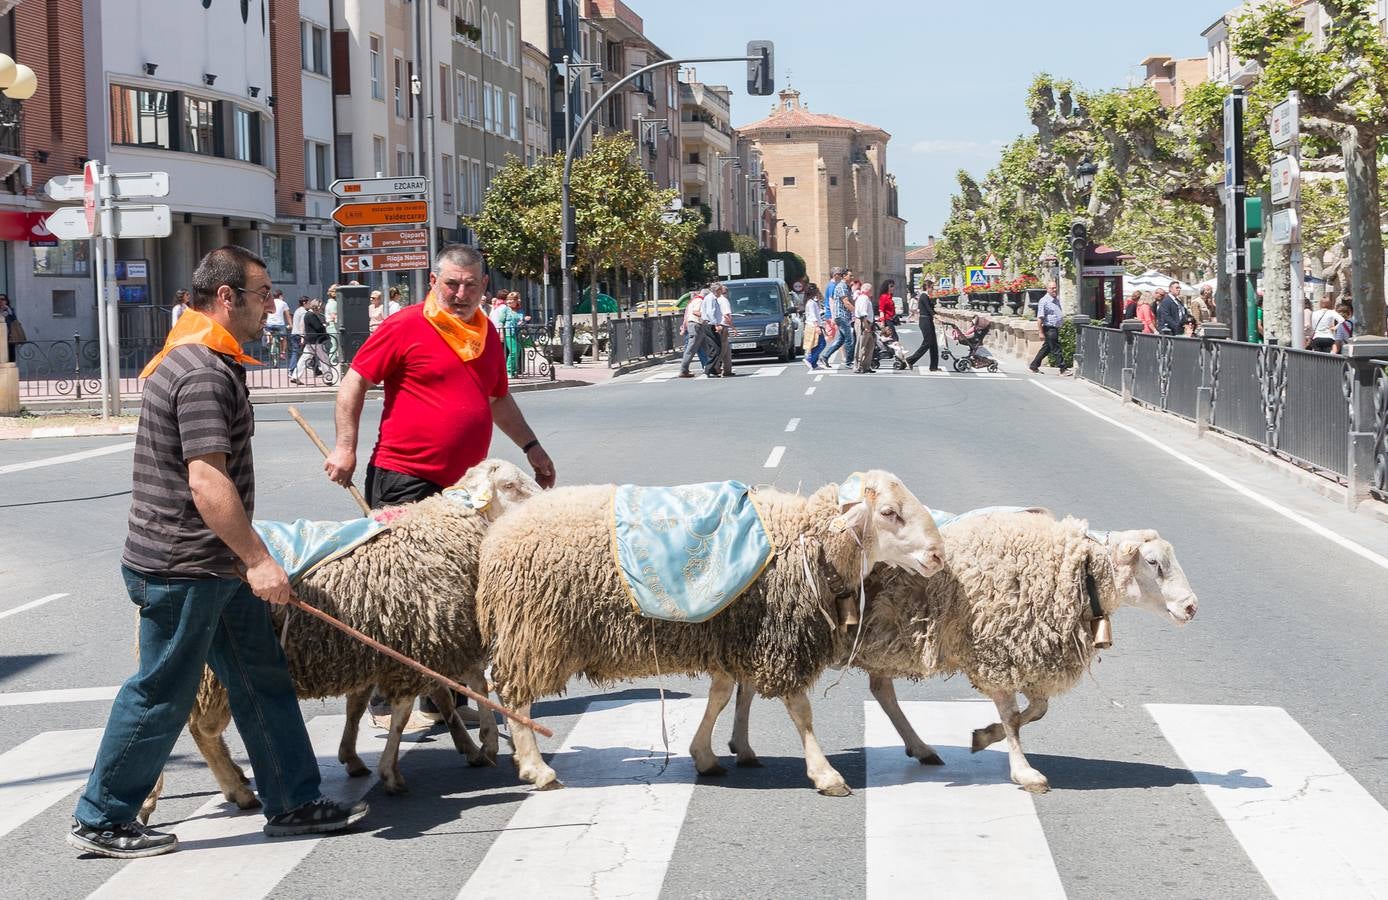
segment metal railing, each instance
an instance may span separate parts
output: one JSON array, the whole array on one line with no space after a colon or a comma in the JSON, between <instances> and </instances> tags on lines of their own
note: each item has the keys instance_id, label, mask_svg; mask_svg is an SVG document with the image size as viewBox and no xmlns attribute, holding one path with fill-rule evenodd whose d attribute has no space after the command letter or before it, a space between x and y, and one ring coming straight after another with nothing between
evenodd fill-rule
<instances>
[{"instance_id":1,"label":"metal railing","mask_svg":"<svg viewBox=\"0 0 1388 900\"><path fill-rule=\"evenodd\" d=\"M608 366L614 367L639 359L666 355L683 348L683 339L679 332L683 315L662 315L630 318L616 318L608 320Z\"/></svg>"},{"instance_id":2,"label":"metal railing","mask_svg":"<svg viewBox=\"0 0 1388 900\"><path fill-rule=\"evenodd\" d=\"M1371 398L1367 398L1372 405L1372 419L1371 432L1373 443L1373 475L1370 488L1371 494L1381 500L1388 501L1388 361L1376 360L1377 365L1373 371L1373 385Z\"/></svg>"}]
</instances>

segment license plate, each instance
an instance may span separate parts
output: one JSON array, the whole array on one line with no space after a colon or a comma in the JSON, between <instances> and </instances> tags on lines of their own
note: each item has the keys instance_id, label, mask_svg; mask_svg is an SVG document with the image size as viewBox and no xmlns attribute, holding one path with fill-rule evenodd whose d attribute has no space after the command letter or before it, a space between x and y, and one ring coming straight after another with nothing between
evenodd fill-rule
<instances>
[{"instance_id":1,"label":"license plate","mask_svg":"<svg viewBox=\"0 0 1388 900\"><path fill-rule=\"evenodd\" d=\"M756 349L758 345L754 342L743 342L739 343L731 343L731 350L751 350Z\"/></svg>"}]
</instances>

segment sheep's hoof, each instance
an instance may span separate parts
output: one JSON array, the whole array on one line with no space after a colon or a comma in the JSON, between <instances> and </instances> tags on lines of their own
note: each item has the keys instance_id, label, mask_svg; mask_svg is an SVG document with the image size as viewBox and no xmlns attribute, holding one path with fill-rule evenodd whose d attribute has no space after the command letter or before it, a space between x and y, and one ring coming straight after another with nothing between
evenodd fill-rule
<instances>
[{"instance_id":1,"label":"sheep's hoof","mask_svg":"<svg viewBox=\"0 0 1388 900\"><path fill-rule=\"evenodd\" d=\"M241 790L235 791L227 799L232 802L241 810L250 810L260 808L262 804L252 791L243 787Z\"/></svg>"},{"instance_id":2,"label":"sheep's hoof","mask_svg":"<svg viewBox=\"0 0 1388 900\"><path fill-rule=\"evenodd\" d=\"M851 795L851 791L845 782L841 781L818 789L819 793L826 796L837 797L843 797Z\"/></svg>"},{"instance_id":3,"label":"sheep's hoof","mask_svg":"<svg viewBox=\"0 0 1388 900\"><path fill-rule=\"evenodd\" d=\"M763 764L758 757L757 756L739 757L736 760L736 766L744 768L762 768Z\"/></svg>"},{"instance_id":4,"label":"sheep's hoof","mask_svg":"<svg viewBox=\"0 0 1388 900\"><path fill-rule=\"evenodd\" d=\"M370 775L370 768L358 757L354 757L343 761L346 767L347 773L351 778L364 777Z\"/></svg>"},{"instance_id":5,"label":"sheep's hoof","mask_svg":"<svg viewBox=\"0 0 1388 900\"><path fill-rule=\"evenodd\" d=\"M930 752L916 757L921 765L937 766L941 766L945 765L944 761L935 751L931 750Z\"/></svg>"},{"instance_id":6,"label":"sheep's hoof","mask_svg":"<svg viewBox=\"0 0 1388 900\"><path fill-rule=\"evenodd\" d=\"M543 784L537 784L534 789L537 792L559 790L566 786L556 778Z\"/></svg>"},{"instance_id":7,"label":"sheep's hoof","mask_svg":"<svg viewBox=\"0 0 1388 900\"><path fill-rule=\"evenodd\" d=\"M1050 788L1048 781L1044 775L1034 769L1030 771L1012 776L1013 782L1019 785L1024 790L1030 793L1039 794L1048 792Z\"/></svg>"},{"instance_id":8,"label":"sheep's hoof","mask_svg":"<svg viewBox=\"0 0 1388 900\"><path fill-rule=\"evenodd\" d=\"M998 723L987 728L975 729L972 733L971 752L977 753L1003 738L1001 723Z\"/></svg>"},{"instance_id":9,"label":"sheep's hoof","mask_svg":"<svg viewBox=\"0 0 1388 900\"><path fill-rule=\"evenodd\" d=\"M402 781L396 782L384 782L384 788L387 794L393 796L402 796L409 793L409 787Z\"/></svg>"},{"instance_id":10,"label":"sheep's hoof","mask_svg":"<svg viewBox=\"0 0 1388 900\"><path fill-rule=\"evenodd\" d=\"M707 768L698 768L698 775L705 777L717 777L727 775L727 770L721 764L715 763Z\"/></svg>"}]
</instances>

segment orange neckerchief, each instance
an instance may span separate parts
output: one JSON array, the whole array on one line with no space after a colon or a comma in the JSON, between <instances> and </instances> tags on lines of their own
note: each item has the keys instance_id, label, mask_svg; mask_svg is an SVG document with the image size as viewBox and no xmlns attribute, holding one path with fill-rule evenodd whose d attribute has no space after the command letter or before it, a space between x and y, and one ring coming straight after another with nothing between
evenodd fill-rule
<instances>
[{"instance_id":1,"label":"orange neckerchief","mask_svg":"<svg viewBox=\"0 0 1388 900\"><path fill-rule=\"evenodd\" d=\"M170 351L178 346L189 344L200 344L218 353L231 357L244 365L261 365L258 360L244 352L239 343L225 327L201 312L189 307L183 312L178 321L168 334L164 348L146 365L139 378L149 378Z\"/></svg>"},{"instance_id":2,"label":"orange neckerchief","mask_svg":"<svg viewBox=\"0 0 1388 900\"><path fill-rule=\"evenodd\" d=\"M469 362L481 356L485 349L489 321L478 307L471 322L465 322L447 310L435 295L434 291L430 290L424 303L423 316L464 363Z\"/></svg>"}]
</instances>

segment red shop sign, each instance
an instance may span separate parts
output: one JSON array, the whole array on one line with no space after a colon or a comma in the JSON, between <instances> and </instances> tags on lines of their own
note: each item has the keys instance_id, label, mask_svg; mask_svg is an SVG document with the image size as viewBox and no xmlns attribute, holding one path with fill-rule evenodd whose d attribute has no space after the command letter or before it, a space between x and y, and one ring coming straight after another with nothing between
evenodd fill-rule
<instances>
[{"instance_id":1,"label":"red shop sign","mask_svg":"<svg viewBox=\"0 0 1388 900\"><path fill-rule=\"evenodd\" d=\"M8 211L0 211L0 240L9 241L26 241L32 246L52 246L58 243L57 238L48 231L45 221L52 212Z\"/></svg>"}]
</instances>

